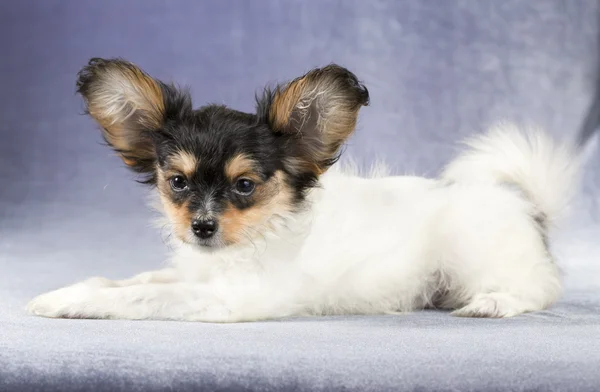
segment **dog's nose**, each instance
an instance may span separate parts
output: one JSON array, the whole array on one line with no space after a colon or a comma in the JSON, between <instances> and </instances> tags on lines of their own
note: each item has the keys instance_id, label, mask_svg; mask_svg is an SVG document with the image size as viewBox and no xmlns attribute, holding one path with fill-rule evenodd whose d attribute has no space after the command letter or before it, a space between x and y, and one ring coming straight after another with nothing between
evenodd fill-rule
<instances>
[{"instance_id":1,"label":"dog's nose","mask_svg":"<svg viewBox=\"0 0 600 392\"><path fill-rule=\"evenodd\" d=\"M202 239L207 239L213 236L217 229L217 224L214 220L210 219L206 220L197 220L192 221L192 229L196 236Z\"/></svg>"}]
</instances>

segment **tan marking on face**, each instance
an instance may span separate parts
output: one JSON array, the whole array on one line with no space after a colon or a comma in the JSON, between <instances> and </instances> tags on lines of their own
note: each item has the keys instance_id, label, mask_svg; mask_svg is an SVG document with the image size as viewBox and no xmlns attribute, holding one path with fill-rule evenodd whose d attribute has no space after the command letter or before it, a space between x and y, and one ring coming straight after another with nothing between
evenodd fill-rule
<instances>
[{"instance_id":1,"label":"tan marking on face","mask_svg":"<svg viewBox=\"0 0 600 392\"><path fill-rule=\"evenodd\" d=\"M179 238L185 242L189 241L191 221L192 221L192 215L188 208L188 203L186 202L180 205L176 205L171 202L171 199L161 194L161 198L165 212L171 223L173 233Z\"/></svg>"},{"instance_id":2,"label":"tan marking on face","mask_svg":"<svg viewBox=\"0 0 600 392\"><path fill-rule=\"evenodd\" d=\"M197 170L199 161L196 156L186 151L179 151L169 158L169 162L170 168L174 171L184 174L187 178L191 178Z\"/></svg>"},{"instance_id":3,"label":"tan marking on face","mask_svg":"<svg viewBox=\"0 0 600 392\"><path fill-rule=\"evenodd\" d=\"M219 224L223 242L228 245L239 243L245 239L249 239L259 236L266 230L270 230L269 221L273 216L284 214L292 210L292 204L293 192L285 181L283 172L276 172L266 183L258 184L253 196L255 203L252 207L242 210L237 209L234 205L228 204L225 209L219 220Z\"/></svg>"},{"instance_id":4,"label":"tan marking on face","mask_svg":"<svg viewBox=\"0 0 600 392\"><path fill-rule=\"evenodd\" d=\"M165 175L158 167L157 169L158 189L163 208L166 215L171 224L173 233L180 239L185 242L190 242L190 229L193 216L188 207L188 202L178 205L173 203L170 197L170 185L169 185Z\"/></svg>"},{"instance_id":5,"label":"tan marking on face","mask_svg":"<svg viewBox=\"0 0 600 392\"><path fill-rule=\"evenodd\" d=\"M242 176L254 180L259 180L258 176L254 173L255 167L255 162L251 159L245 154L239 154L234 157L228 161L225 167L225 173L230 182L234 182L234 181Z\"/></svg>"}]
</instances>

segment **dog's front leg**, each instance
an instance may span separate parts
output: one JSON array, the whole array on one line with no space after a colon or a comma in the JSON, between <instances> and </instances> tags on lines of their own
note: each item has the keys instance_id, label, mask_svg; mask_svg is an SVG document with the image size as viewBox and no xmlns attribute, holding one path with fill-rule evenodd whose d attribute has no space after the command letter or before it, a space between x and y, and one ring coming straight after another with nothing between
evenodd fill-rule
<instances>
[{"instance_id":1,"label":"dog's front leg","mask_svg":"<svg viewBox=\"0 0 600 392\"><path fill-rule=\"evenodd\" d=\"M155 283L141 284L119 287L100 287L88 285L84 282L41 295L32 300L26 307L31 314L53 318L85 318L179 320L187 321L222 322L237 322L286 316L292 313L290 306L279 301L281 297L267 288L245 287L225 287L218 285L186 283Z\"/></svg>"}]
</instances>

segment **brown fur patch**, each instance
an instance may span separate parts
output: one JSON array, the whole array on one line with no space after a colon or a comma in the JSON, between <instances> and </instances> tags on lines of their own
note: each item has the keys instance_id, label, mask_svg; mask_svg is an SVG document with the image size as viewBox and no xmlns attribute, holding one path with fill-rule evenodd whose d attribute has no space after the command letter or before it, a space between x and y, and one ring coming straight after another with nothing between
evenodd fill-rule
<instances>
[{"instance_id":1,"label":"brown fur patch","mask_svg":"<svg viewBox=\"0 0 600 392\"><path fill-rule=\"evenodd\" d=\"M154 153L152 144L140 134L140 130L153 130L161 127L164 120L165 107L162 92L158 82L134 65L125 61L99 62L86 68L85 79L80 88L85 100L88 112L104 130L104 137L121 155L125 163L131 166L135 165L139 159L148 159Z\"/></svg>"},{"instance_id":2,"label":"brown fur patch","mask_svg":"<svg viewBox=\"0 0 600 392\"><path fill-rule=\"evenodd\" d=\"M186 151L178 151L175 155L171 156L169 160L169 166L172 171L177 172L184 174L187 178L191 178L196 171L199 163L198 158L194 155Z\"/></svg>"},{"instance_id":3,"label":"brown fur patch","mask_svg":"<svg viewBox=\"0 0 600 392\"><path fill-rule=\"evenodd\" d=\"M285 90L276 92L269 115L272 126L276 129L282 129L288 126L291 114L296 106L300 101L304 93L304 87L306 83L306 77L303 77L292 82Z\"/></svg>"},{"instance_id":4,"label":"brown fur patch","mask_svg":"<svg viewBox=\"0 0 600 392\"><path fill-rule=\"evenodd\" d=\"M164 111L164 104L161 89L155 80L135 66L113 64L96 77L98 78L87 94L88 108L91 115L105 128L111 130L117 127L120 132L120 126L138 111L139 117L135 119L141 125L151 129L162 126Z\"/></svg>"},{"instance_id":5,"label":"brown fur patch","mask_svg":"<svg viewBox=\"0 0 600 392\"><path fill-rule=\"evenodd\" d=\"M269 220L272 216L289 212L292 207L292 191L285 181L283 172L278 171L265 183L258 186L252 197L255 198L255 204L248 209L240 210L231 204L227 205L225 210L220 218L220 228L225 244L229 245L237 243L247 238L252 238L269 229Z\"/></svg>"},{"instance_id":6,"label":"brown fur patch","mask_svg":"<svg viewBox=\"0 0 600 392\"><path fill-rule=\"evenodd\" d=\"M259 180L254 172L255 162L246 155L244 154L239 154L234 157L228 161L225 167L225 173L229 180L232 182L241 177L244 176L247 178L254 180Z\"/></svg>"},{"instance_id":7,"label":"brown fur patch","mask_svg":"<svg viewBox=\"0 0 600 392\"><path fill-rule=\"evenodd\" d=\"M277 131L298 136L297 145L299 157L294 164L293 170L303 171L307 170L319 175L328 168L329 161L335 157L343 143L350 137L354 130L360 108L368 103L368 93L348 71L338 66L328 66L323 68L311 71L304 76L293 81L282 89L276 91L270 108L269 119L272 127Z\"/></svg>"}]
</instances>

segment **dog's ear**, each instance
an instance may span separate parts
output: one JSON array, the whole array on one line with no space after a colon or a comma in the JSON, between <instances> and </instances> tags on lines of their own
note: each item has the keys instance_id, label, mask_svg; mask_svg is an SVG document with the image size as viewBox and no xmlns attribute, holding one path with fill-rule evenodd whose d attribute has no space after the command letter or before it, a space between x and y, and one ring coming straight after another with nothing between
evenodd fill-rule
<instances>
[{"instance_id":1,"label":"dog's ear","mask_svg":"<svg viewBox=\"0 0 600 392\"><path fill-rule=\"evenodd\" d=\"M316 175L323 173L337 160L341 146L353 132L355 128L360 106L368 106L369 94L365 86L361 84L353 73L342 67L334 64L319 69L315 69L285 85L277 87L274 92L268 94L267 121L273 131L290 136L289 147L292 152L287 162L296 171L309 171Z\"/></svg>"},{"instance_id":2,"label":"dog's ear","mask_svg":"<svg viewBox=\"0 0 600 392\"><path fill-rule=\"evenodd\" d=\"M169 114L175 110L191 110L191 104L188 97L174 88L154 79L132 63L119 59L107 59L94 58L78 73L77 90L83 97L87 112L103 129L103 135L108 144L114 148L129 167L139 173L150 174L154 172L156 159L155 142Z\"/></svg>"}]
</instances>

